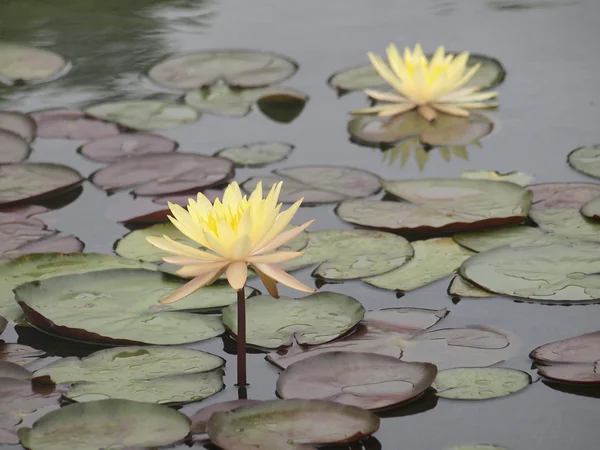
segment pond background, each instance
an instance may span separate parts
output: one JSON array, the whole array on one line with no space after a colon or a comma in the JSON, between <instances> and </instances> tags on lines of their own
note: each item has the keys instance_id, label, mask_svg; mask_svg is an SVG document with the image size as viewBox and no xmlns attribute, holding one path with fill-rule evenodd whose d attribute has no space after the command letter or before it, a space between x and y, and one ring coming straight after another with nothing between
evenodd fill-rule
<instances>
[{"instance_id":1,"label":"pond background","mask_svg":"<svg viewBox=\"0 0 600 450\"><path fill-rule=\"evenodd\" d=\"M173 54L206 49L247 48L282 53L301 65L295 76L283 83L311 96L302 114L290 124L274 123L257 110L241 120L205 115L198 122L160 133L179 142L179 151L212 154L220 148L261 141L284 141L297 146L287 160L264 168L236 170L236 181L267 174L274 168L311 164L345 165L369 170L387 179L457 177L465 170L523 171L535 175L535 182L564 181L593 181L567 167L566 154L576 147L600 143L600 60L598 53L600 10L599 0L421 0L354 0L285 2L274 0L235 1L87 0L2 0L0 7L1 39L49 48L69 58L74 67L68 75L52 83L25 88L0 88L0 108L27 111L58 107L76 108L89 102L142 98L168 92L150 83L143 75L152 65ZM347 133L348 111L367 104L362 92L340 97L325 82L333 72L367 62L366 51L382 54L390 41L402 47L420 42L427 53L442 44L449 50L481 53L500 60L508 73L503 85L498 86L500 109L487 115L496 123L493 133L481 140L483 147L469 146L468 160L454 159L447 163L435 149L421 172L412 156L403 169L397 161L389 166L380 151L350 143ZM376 437L383 449L436 450L462 444L492 443L516 450L554 450L594 448L598 443L600 400L559 391L538 382L518 394L494 400L474 402L440 399L434 408L421 413L383 420ZM521 353L502 365L532 372L527 354L539 345L599 329L600 305L563 307L521 303L506 299L465 299L454 305L446 293L449 278L396 299L395 292L376 290L356 281L322 288L354 296L369 309L402 306L449 309L451 313L438 328L483 324L510 330L524 339ZM87 181L77 201L41 217L50 227L78 237L86 244L85 251L111 253L114 242L129 231L105 215L123 193L110 197ZM102 166L74 153L82 141L37 139L29 161L59 162L74 168L87 176ZM249 398L273 399L278 372L259 355L249 356ZM332 214L333 205L300 209L295 222L318 218L311 230L349 228ZM235 356L228 355L226 390L206 401L186 406L182 411L193 412L208 404L235 398ZM214 339L195 347L223 355L221 339ZM295 273L302 281L311 283L310 269ZM1 337L8 342L17 341L17 334L9 330ZM24 343L35 347L38 335Z\"/></svg>"}]
</instances>

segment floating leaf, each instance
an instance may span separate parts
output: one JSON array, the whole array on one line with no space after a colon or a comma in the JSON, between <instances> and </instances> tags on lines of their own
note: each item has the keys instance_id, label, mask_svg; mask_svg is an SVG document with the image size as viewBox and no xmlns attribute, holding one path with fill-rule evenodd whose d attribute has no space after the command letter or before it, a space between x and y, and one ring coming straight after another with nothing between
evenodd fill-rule
<instances>
[{"instance_id":1,"label":"floating leaf","mask_svg":"<svg viewBox=\"0 0 600 450\"><path fill-rule=\"evenodd\" d=\"M36 136L36 123L29 115L15 111L0 111L0 129L8 131L17 135L28 143L32 142ZM2 146L4 152L4 143Z\"/></svg>"},{"instance_id":2,"label":"floating leaf","mask_svg":"<svg viewBox=\"0 0 600 450\"><path fill-rule=\"evenodd\" d=\"M23 284L14 290L16 298L30 323L38 328L54 334L75 340L119 345L142 344L174 345L200 341L220 335L224 330L218 317L176 311L210 309L233 302L236 294L225 285L206 288L191 295L173 305L161 305L157 302L182 286L184 282L157 272L140 269L119 269L61 276Z\"/></svg>"},{"instance_id":3,"label":"floating leaf","mask_svg":"<svg viewBox=\"0 0 600 450\"><path fill-rule=\"evenodd\" d=\"M114 136L110 136L90 141L83 145L79 150L80 153L89 159L99 162L110 163L115 162L128 157L150 154L170 153L176 150L178 145L176 142L156 134L142 133L125 133Z\"/></svg>"},{"instance_id":4,"label":"floating leaf","mask_svg":"<svg viewBox=\"0 0 600 450\"><path fill-rule=\"evenodd\" d=\"M595 145L591 146L578 148L569 153L567 160L571 167L581 173L596 178L600 178L600 145Z\"/></svg>"},{"instance_id":5,"label":"floating leaf","mask_svg":"<svg viewBox=\"0 0 600 450\"><path fill-rule=\"evenodd\" d=\"M1 316L0 317L0 334L2 334L6 328L8 324L8 320Z\"/></svg>"},{"instance_id":6,"label":"floating leaf","mask_svg":"<svg viewBox=\"0 0 600 450\"><path fill-rule=\"evenodd\" d=\"M473 253L461 247L450 238L435 238L431 239L411 242L414 249L414 257L404 265L392 271L372 277L361 279L366 283L380 288L401 291L408 291L424 286L447 276L456 271L464 261L470 257Z\"/></svg>"},{"instance_id":7,"label":"floating leaf","mask_svg":"<svg viewBox=\"0 0 600 450\"><path fill-rule=\"evenodd\" d=\"M589 242L558 243L513 247L500 247L474 256L465 261L460 269L460 275L479 286L495 293L548 302L574 302L600 299L600 261L597 256L600 249L600 244Z\"/></svg>"},{"instance_id":8,"label":"floating leaf","mask_svg":"<svg viewBox=\"0 0 600 450\"><path fill-rule=\"evenodd\" d=\"M275 163L283 160L287 158L293 149L294 145L278 142L258 142L260 143L249 144L242 146L225 148L216 152L214 156L221 156L229 159L235 162L236 166L241 167L255 167Z\"/></svg>"},{"instance_id":9,"label":"floating leaf","mask_svg":"<svg viewBox=\"0 0 600 450\"><path fill-rule=\"evenodd\" d=\"M366 409L375 410L391 407L410 401L421 395L431 384L436 377L437 369L434 365L427 363L409 363L401 361L394 357L368 353L346 352L341 351L317 355L292 364L280 375L277 384L277 393L282 398L296 398L329 400Z\"/></svg>"},{"instance_id":10,"label":"floating leaf","mask_svg":"<svg viewBox=\"0 0 600 450\"><path fill-rule=\"evenodd\" d=\"M257 296L247 299L246 310L247 322L246 326L247 344L267 349L276 349L280 347L289 346L296 340L299 344L314 345L325 343L337 338L349 331L363 318L365 310L359 302L351 297L331 292L321 292L298 299L294 299L287 297L276 299L266 295ZM222 314L223 323L231 333L235 336L237 332L237 302L223 309Z\"/></svg>"},{"instance_id":11,"label":"floating leaf","mask_svg":"<svg viewBox=\"0 0 600 450\"><path fill-rule=\"evenodd\" d=\"M589 219L600 221L600 196L593 199L589 202L584 205L580 210L581 214Z\"/></svg>"},{"instance_id":12,"label":"floating leaf","mask_svg":"<svg viewBox=\"0 0 600 450\"><path fill-rule=\"evenodd\" d=\"M99 170L92 175L91 180L94 184L105 190L113 190L136 187L131 193L137 195L157 195L177 193L194 189L198 191L204 188L228 181L234 174L234 163L225 158L187 153L169 153L167 154L150 154L130 157L116 162L109 166Z\"/></svg>"},{"instance_id":13,"label":"floating leaf","mask_svg":"<svg viewBox=\"0 0 600 450\"><path fill-rule=\"evenodd\" d=\"M340 91L349 91L386 86L388 85L378 74L372 65L366 65L364 66L358 66L343 70L334 74L329 78L328 83L330 86ZM498 60L483 55L471 53L467 61L467 68L480 64L480 68L465 86L478 86L482 89L489 89L501 83L504 79L506 74L504 68Z\"/></svg>"},{"instance_id":14,"label":"floating leaf","mask_svg":"<svg viewBox=\"0 0 600 450\"><path fill-rule=\"evenodd\" d=\"M143 100L141 101L127 101L103 103L88 108L84 111L90 115L97 118L118 123L124 126L139 130L151 131L154 130L163 130L189 123L196 122L200 116L196 110L185 105L149 100Z\"/></svg>"},{"instance_id":15,"label":"floating leaf","mask_svg":"<svg viewBox=\"0 0 600 450\"><path fill-rule=\"evenodd\" d=\"M360 144L370 146L389 146L409 138L418 138L421 143L430 146L463 146L478 140L491 133L494 124L484 116L476 114L472 114L467 117L460 117L443 114L438 117L434 122L430 122L423 118L415 110L389 118L372 115L362 115L354 117L348 124L348 131L354 141Z\"/></svg>"},{"instance_id":16,"label":"floating leaf","mask_svg":"<svg viewBox=\"0 0 600 450\"><path fill-rule=\"evenodd\" d=\"M533 209L529 214L532 220L537 223L540 228L553 235L573 239L578 239L594 241L600 240L600 223L593 221L582 216L578 209L563 209L554 208L542 210Z\"/></svg>"},{"instance_id":17,"label":"floating leaf","mask_svg":"<svg viewBox=\"0 0 600 450\"><path fill-rule=\"evenodd\" d=\"M516 226L481 231L457 233L452 237L457 243L466 248L476 252L484 252L499 247L509 245L514 246L518 246L550 243L557 240L556 238L542 232L537 228L518 225Z\"/></svg>"},{"instance_id":18,"label":"floating leaf","mask_svg":"<svg viewBox=\"0 0 600 450\"><path fill-rule=\"evenodd\" d=\"M534 176L521 172L516 172L500 173L496 171L476 170L472 171L465 171L460 174L461 178L470 179L482 179L511 182L521 186L526 186L532 183Z\"/></svg>"},{"instance_id":19,"label":"floating leaf","mask_svg":"<svg viewBox=\"0 0 600 450\"><path fill-rule=\"evenodd\" d=\"M114 123L107 122L90 117L81 111L58 109L45 110L38 111L31 114L37 125L37 134L40 138L57 139L66 139L81 140L96 139L119 134L119 127Z\"/></svg>"},{"instance_id":20,"label":"floating leaf","mask_svg":"<svg viewBox=\"0 0 600 450\"><path fill-rule=\"evenodd\" d=\"M530 358L538 362L546 364L558 363L563 364L591 363L600 360L600 331L596 331L542 345L531 352Z\"/></svg>"},{"instance_id":21,"label":"floating leaf","mask_svg":"<svg viewBox=\"0 0 600 450\"><path fill-rule=\"evenodd\" d=\"M28 365L46 354L44 352L25 345L0 343L0 361L16 364L22 366Z\"/></svg>"},{"instance_id":22,"label":"floating leaf","mask_svg":"<svg viewBox=\"0 0 600 450\"><path fill-rule=\"evenodd\" d=\"M2 361L0 361L0 379L5 379L7 378L19 380L30 380L32 375L30 371L14 363Z\"/></svg>"},{"instance_id":23,"label":"floating leaf","mask_svg":"<svg viewBox=\"0 0 600 450\"><path fill-rule=\"evenodd\" d=\"M4 262L26 255L38 253L60 252L61 253L78 253L84 250L84 243L72 235L63 235L52 232L49 236L31 241L22 245L17 248L6 251L0 255L0 262Z\"/></svg>"},{"instance_id":24,"label":"floating leaf","mask_svg":"<svg viewBox=\"0 0 600 450\"><path fill-rule=\"evenodd\" d=\"M554 381L585 385L600 385L600 360L590 364L578 364L543 366L537 366L539 374L550 380Z\"/></svg>"},{"instance_id":25,"label":"floating leaf","mask_svg":"<svg viewBox=\"0 0 600 450\"><path fill-rule=\"evenodd\" d=\"M242 406L261 403L261 400L241 399L222 402L213 404L199 410L191 416L192 426L192 434L202 434L206 433L209 420L213 413L218 412L227 412Z\"/></svg>"},{"instance_id":26,"label":"floating leaf","mask_svg":"<svg viewBox=\"0 0 600 450\"><path fill-rule=\"evenodd\" d=\"M12 132L0 128L0 164L9 164L18 163L26 160L29 155L31 150L28 143L23 138Z\"/></svg>"},{"instance_id":27,"label":"floating leaf","mask_svg":"<svg viewBox=\"0 0 600 450\"><path fill-rule=\"evenodd\" d=\"M600 195L600 184L590 183L545 183L527 186L527 189L531 191L533 195L532 202L532 210L559 208L557 209L580 208L593 199Z\"/></svg>"},{"instance_id":28,"label":"floating leaf","mask_svg":"<svg viewBox=\"0 0 600 450\"><path fill-rule=\"evenodd\" d=\"M77 254L46 253L42 254L25 255L6 263L0 265L0 314L11 320L16 320L22 316L22 312L14 300L13 289L21 284L37 280L42 280L56 276L71 274L77 274L101 270L121 268L142 268L152 270L156 270L155 266L130 259L97 253Z\"/></svg>"},{"instance_id":29,"label":"floating leaf","mask_svg":"<svg viewBox=\"0 0 600 450\"><path fill-rule=\"evenodd\" d=\"M478 287L461 277L462 276L456 275L452 280L449 286L447 291L448 295L452 296L456 296L462 298L483 298L494 297L495 294L487 291Z\"/></svg>"},{"instance_id":30,"label":"floating leaf","mask_svg":"<svg viewBox=\"0 0 600 450\"><path fill-rule=\"evenodd\" d=\"M7 206L15 204L23 201L29 201L56 194L73 187L81 183L83 179L81 175L75 170L64 165L48 163L20 163L22 164L0 165L0 205Z\"/></svg>"},{"instance_id":31,"label":"floating leaf","mask_svg":"<svg viewBox=\"0 0 600 450\"><path fill-rule=\"evenodd\" d=\"M228 412L217 412L212 415L208 424L208 433L211 440L217 446L231 450L271 449L284 450L305 450L314 449L313 444L341 444L356 441L372 434L379 429L380 420L376 415L363 409L328 401L291 399L287 400L273 400L240 407ZM265 422L269 426L260 426Z\"/></svg>"},{"instance_id":32,"label":"floating leaf","mask_svg":"<svg viewBox=\"0 0 600 450\"><path fill-rule=\"evenodd\" d=\"M45 49L10 43L2 42L0 45L0 82L9 85L14 85L26 83L40 83L52 80L65 73L68 65L67 61L62 56Z\"/></svg>"},{"instance_id":33,"label":"floating leaf","mask_svg":"<svg viewBox=\"0 0 600 450\"><path fill-rule=\"evenodd\" d=\"M298 65L288 58L278 54L249 50L216 50L195 52L170 58L155 65L148 73L149 77L157 84L172 89L191 90L212 85L220 80L231 86L243 88L261 87L279 83L291 77L298 70Z\"/></svg>"},{"instance_id":34,"label":"floating leaf","mask_svg":"<svg viewBox=\"0 0 600 450\"><path fill-rule=\"evenodd\" d=\"M31 428L21 428L18 433L23 446L30 450L63 450L75 446L79 450L92 450L114 448L152 447L167 446L184 439L190 433L190 420L183 414L165 406L125 400L114 400L110 399L78 404L73 404L51 412L36 421Z\"/></svg>"},{"instance_id":35,"label":"floating leaf","mask_svg":"<svg viewBox=\"0 0 600 450\"><path fill-rule=\"evenodd\" d=\"M275 176L259 177L253 177L243 183L242 188L247 192L252 192L261 180L263 184L263 189L267 189L282 180L283 184L279 199L282 203L293 203L304 197L303 205L334 203L350 198L361 198L377 193L380 189L379 177L372 173L354 168L335 166L318 166L304 166L279 169L272 172Z\"/></svg>"},{"instance_id":36,"label":"floating leaf","mask_svg":"<svg viewBox=\"0 0 600 450\"><path fill-rule=\"evenodd\" d=\"M481 368L476 367L472 368L458 368L442 370L438 373L433 385L437 391L437 395L444 398L466 400L484 400L493 398L502 397L515 393L524 389L532 383L531 377L526 373L519 370L507 368Z\"/></svg>"}]
</instances>

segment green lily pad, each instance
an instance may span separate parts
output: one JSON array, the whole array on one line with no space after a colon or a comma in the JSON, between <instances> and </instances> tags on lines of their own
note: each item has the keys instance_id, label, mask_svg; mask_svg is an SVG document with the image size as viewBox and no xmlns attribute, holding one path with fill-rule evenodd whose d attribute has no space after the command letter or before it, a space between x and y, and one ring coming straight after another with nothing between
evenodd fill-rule
<instances>
[{"instance_id":1,"label":"green lily pad","mask_svg":"<svg viewBox=\"0 0 600 450\"><path fill-rule=\"evenodd\" d=\"M553 208L551 209L539 210L535 209L531 210L529 215L533 221L537 223L540 228L549 233L554 235L571 239L577 239L593 241L600 241L600 223L594 221L582 216L578 209L563 209Z\"/></svg>"},{"instance_id":2,"label":"green lily pad","mask_svg":"<svg viewBox=\"0 0 600 450\"><path fill-rule=\"evenodd\" d=\"M501 247L473 256L464 262L460 269L461 276L491 292L534 300L550 302L580 302L600 299L600 261L597 256L600 249L600 244L589 242L571 242L513 247Z\"/></svg>"},{"instance_id":3,"label":"green lily pad","mask_svg":"<svg viewBox=\"0 0 600 450\"><path fill-rule=\"evenodd\" d=\"M470 400L484 400L494 398L503 397L515 393L524 389L532 383L530 375L519 370L507 368L476 368L458 368L442 370L438 374L433 384L439 397L451 399Z\"/></svg>"},{"instance_id":4,"label":"green lily pad","mask_svg":"<svg viewBox=\"0 0 600 450\"><path fill-rule=\"evenodd\" d=\"M541 209L552 209L556 208L561 209L580 208L593 199L600 195L600 184L592 183L575 183L569 182L567 183L544 183L527 186L527 189L532 192L533 196L532 201L532 209L536 210Z\"/></svg>"},{"instance_id":5,"label":"green lily pad","mask_svg":"<svg viewBox=\"0 0 600 450\"><path fill-rule=\"evenodd\" d=\"M414 249L414 257L404 265L392 271L379 275L361 279L366 283L380 288L401 291L409 291L427 285L451 274L457 270L463 262L475 253L461 247L450 238L434 238L432 239L411 242Z\"/></svg>"},{"instance_id":6,"label":"green lily pad","mask_svg":"<svg viewBox=\"0 0 600 450\"><path fill-rule=\"evenodd\" d=\"M19 164L0 165L0 205L4 207L25 201L29 201L56 194L76 186L82 182L83 178L80 173L73 169L64 165L48 163L23 163Z\"/></svg>"},{"instance_id":7,"label":"green lily pad","mask_svg":"<svg viewBox=\"0 0 600 450\"><path fill-rule=\"evenodd\" d=\"M183 414L165 406L148 403L111 399L70 405L51 412L36 421L31 428L21 428L18 433L23 446L30 450L63 450L67 448L76 448L80 450L92 450L113 448L154 447L167 446L184 439L190 433L190 420Z\"/></svg>"},{"instance_id":8,"label":"green lily pad","mask_svg":"<svg viewBox=\"0 0 600 450\"><path fill-rule=\"evenodd\" d=\"M267 86L281 82L291 77L298 69L298 64L284 56L272 53L249 50L213 50L196 52L173 57L159 63L149 70L148 76L157 84L171 89L191 90L212 85L219 81L223 81L231 86L247 88Z\"/></svg>"},{"instance_id":9,"label":"green lily pad","mask_svg":"<svg viewBox=\"0 0 600 450\"><path fill-rule=\"evenodd\" d=\"M44 351L38 350L28 346L19 344L12 344L0 343L0 361L24 366L36 361L41 357L46 355Z\"/></svg>"},{"instance_id":10,"label":"green lily pad","mask_svg":"<svg viewBox=\"0 0 600 450\"><path fill-rule=\"evenodd\" d=\"M394 357L376 354L338 351L313 356L290 365L279 377L277 383L277 394L282 398L318 399L335 401L339 403L356 406L366 409L375 410L396 406L417 398L431 385L437 374L437 368L433 364L404 362Z\"/></svg>"},{"instance_id":11,"label":"green lily pad","mask_svg":"<svg viewBox=\"0 0 600 450\"><path fill-rule=\"evenodd\" d=\"M495 294L487 291L478 287L461 277L462 276L456 275L452 280L447 290L447 294L451 296L456 296L462 298L484 298L495 297Z\"/></svg>"},{"instance_id":12,"label":"green lily pad","mask_svg":"<svg viewBox=\"0 0 600 450\"><path fill-rule=\"evenodd\" d=\"M41 329L60 336L81 341L111 344L141 344L174 345L200 341L220 335L224 331L219 317L179 312L203 310L222 306L235 301L235 292L225 285L214 285L195 292L179 302L162 306L157 302L182 286L184 282L179 279L156 272L142 269L118 269L55 277L40 281L34 281L21 285L14 290L16 298L30 323Z\"/></svg>"},{"instance_id":13,"label":"green lily pad","mask_svg":"<svg viewBox=\"0 0 600 450\"><path fill-rule=\"evenodd\" d=\"M470 179L484 179L496 181L502 181L511 182L521 186L526 186L531 184L534 179L534 176L521 172L516 172L500 173L496 171L478 170L474 170L472 171L465 171L460 174L461 178Z\"/></svg>"},{"instance_id":14,"label":"green lily pad","mask_svg":"<svg viewBox=\"0 0 600 450\"><path fill-rule=\"evenodd\" d=\"M10 43L2 42L0 45L0 83L11 85L26 83L40 83L52 80L65 73L68 66L67 61L61 56L55 53L45 49Z\"/></svg>"},{"instance_id":15,"label":"green lily pad","mask_svg":"<svg viewBox=\"0 0 600 450\"><path fill-rule=\"evenodd\" d=\"M381 189L379 177L372 173L362 170L339 166L318 166L303 166L280 169L273 171L274 176L258 177L251 178L242 184L242 188L248 193L253 192L260 181L263 185L263 189L269 189L278 182L283 181L283 184L279 199L282 203L293 203L304 197L303 206L309 205L331 203L335 203L345 199L366 197L376 193Z\"/></svg>"},{"instance_id":16,"label":"green lily pad","mask_svg":"<svg viewBox=\"0 0 600 450\"><path fill-rule=\"evenodd\" d=\"M216 152L214 156L221 156L234 161L237 167L257 167L282 161L287 158L292 151L294 147L293 145L279 142L259 142L259 143L243 145L243 146L225 148Z\"/></svg>"},{"instance_id":17,"label":"green lily pad","mask_svg":"<svg viewBox=\"0 0 600 450\"><path fill-rule=\"evenodd\" d=\"M149 100L144 100L140 101L127 101L103 103L87 108L84 112L91 116L104 120L115 122L121 125L138 130L150 131L155 130L164 130L186 124L195 122L200 118L200 114L196 110L185 105Z\"/></svg>"},{"instance_id":18,"label":"green lily pad","mask_svg":"<svg viewBox=\"0 0 600 450\"><path fill-rule=\"evenodd\" d=\"M21 284L37 280L42 280L60 275L77 274L101 270L121 268L142 268L150 270L156 270L155 266L131 259L97 253L79 254L47 253L43 254L35 254L22 256L11 261L0 265L0 313L10 321L15 321L22 317L22 311L14 300L13 289Z\"/></svg>"},{"instance_id":19,"label":"green lily pad","mask_svg":"<svg viewBox=\"0 0 600 450\"><path fill-rule=\"evenodd\" d=\"M378 74L372 65L366 65L349 68L333 74L328 80L328 84L332 87L342 92L387 86L387 84ZM498 60L483 55L471 53L467 61L467 68L473 67L476 64L481 64L480 68L465 86L478 86L482 89L489 89L501 83L504 79L506 75L504 68Z\"/></svg>"},{"instance_id":20,"label":"green lily pad","mask_svg":"<svg viewBox=\"0 0 600 450\"><path fill-rule=\"evenodd\" d=\"M482 231L458 233L453 236L453 239L462 246L475 252L484 252L499 247L508 245L517 246L551 243L556 241L555 237L544 233L537 228L517 225L515 226Z\"/></svg>"},{"instance_id":21,"label":"green lily pad","mask_svg":"<svg viewBox=\"0 0 600 450\"><path fill-rule=\"evenodd\" d=\"M513 183L485 180L451 179L421 179L423 180L383 181L382 186L388 193L406 201L383 201L351 200L342 202L335 211L339 218L347 222L364 226L408 232L428 232L467 231L494 226L517 224L524 220L528 212L531 200L531 192Z\"/></svg>"},{"instance_id":22,"label":"green lily pad","mask_svg":"<svg viewBox=\"0 0 600 450\"><path fill-rule=\"evenodd\" d=\"M593 199L587 203L580 209L580 213L585 217L592 220L600 221L600 196Z\"/></svg>"},{"instance_id":23,"label":"green lily pad","mask_svg":"<svg viewBox=\"0 0 600 450\"><path fill-rule=\"evenodd\" d=\"M214 445L231 450L249 450L253 449L304 450L314 449L313 444L342 444L359 440L373 433L379 429L380 420L375 414L360 408L329 401L290 399L288 400L272 400L240 407L228 412L217 412L211 415L208 425L208 434ZM269 426L262 426L265 422Z\"/></svg>"},{"instance_id":24,"label":"green lily pad","mask_svg":"<svg viewBox=\"0 0 600 450\"><path fill-rule=\"evenodd\" d=\"M202 434L206 433L209 420L213 413L218 412L225 412L230 411L241 406L260 403L260 400L244 399L237 399L239 400L234 400L217 403L212 404L197 411L191 416L192 426L192 434Z\"/></svg>"},{"instance_id":25,"label":"green lily pad","mask_svg":"<svg viewBox=\"0 0 600 450\"><path fill-rule=\"evenodd\" d=\"M37 128L35 120L28 115L17 111L0 111L0 129L8 131L13 133L20 137L28 143L32 142L36 136L36 128Z\"/></svg>"},{"instance_id":26,"label":"green lily pad","mask_svg":"<svg viewBox=\"0 0 600 450\"><path fill-rule=\"evenodd\" d=\"M8 323L7 319L1 316L0 317L0 334L2 334L6 328L8 324Z\"/></svg>"},{"instance_id":27,"label":"green lily pad","mask_svg":"<svg viewBox=\"0 0 600 450\"><path fill-rule=\"evenodd\" d=\"M567 160L571 167L581 173L596 178L600 178L600 145L592 145L594 146L580 147L569 153Z\"/></svg>"},{"instance_id":28,"label":"green lily pad","mask_svg":"<svg viewBox=\"0 0 600 450\"><path fill-rule=\"evenodd\" d=\"M314 264L320 264L312 273L314 277L334 281L354 279L382 274L402 266L413 257L413 248L407 240L394 234L368 230L327 230L308 233L308 244L303 250L304 254L293 260L279 264L285 271L294 270Z\"/></svg>"},{"instance_id":29,"label":"green lily pad","mask_svg":"<svg viewBox=\"0 0 600 450\"><path fill-rule=\"evenodd\" d=\"M295 341L300 344L309 345L321 344L331 341L348 332L363 318L365 311L362 305L358 301L351 297L331 292L320 292L298 299L294 299L287 297L276 299L266 295L257 296L247 299L246 306L246 338L248 344L266 349L274 349L291 345ZM223 309L222 314L223 323L231 333L235 336L237 332L237 302Z\"/></svg>"}]
</instances>

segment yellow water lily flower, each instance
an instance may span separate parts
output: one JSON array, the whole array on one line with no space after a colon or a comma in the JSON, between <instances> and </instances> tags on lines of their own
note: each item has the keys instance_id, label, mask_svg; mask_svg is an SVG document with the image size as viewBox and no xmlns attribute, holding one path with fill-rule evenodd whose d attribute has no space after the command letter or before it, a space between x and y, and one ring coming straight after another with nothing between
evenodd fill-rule
<instances>
[{"instance_id":1,"label":"yellow water lily flower","mask_svg":"<svg viewBox=\"0 0 600 450\"><path fill-rule=\"evenodd\" d=\"M404 57L401 57L395 45L391 43L387 49L389 67L381 57L369 52L368 56L377 73L397 92L382 92L366 88L365 93L373 99L390 103L352 111L353 114L365 114L376 113L380 116L394 116L416 108L427 121L435 120L438 112L459 116L468 116L470 109L486 108L497 106L497 103L487 101L497 96L497 92L479 92L481 88L477 86L463 87L475 74L480 67L479 63L468 69L466 66L469 55L468 51L458 55L446 54L443 46L439 47L429 61L423 53L420 44L416 44L415 48L412 52L407 46L404 50Z\"/></svg>"},{"instance_id":2,"label":"yellow water lily flower","mask_svg":"<svg viewBox=\"0 0 600 450\"><path fill-rule=\"evenodd\" d=\"M192 280L159 302L163 304L175 302L213 282L224 273L233 289L240 291L246 283L248 264L256 272L271 295L278 298L277 282L302 292L316 292L312 288L298 281L275 264L300 256L303 252L273 252L278 248L298 235L315 221L313 220L291 229L285 230L301 203L302 198L284 212L280 212L282 204L277 204L282 184L278 183L272 187L267 197L263 199L262 186L260 182L250 197L243 196L237 183L233 182L225 190L222 203L218 198L212 203L200 192L196 200L190 199L187 210L177 204L168 203L174 217L169 216L170 221L185 235L207 249L202 250L179 243L168 237L146 237L151 244L174 255L162 258L166 262L184 266L176 273L187 277L194 276Z\"/></svg>"}]
</instances>

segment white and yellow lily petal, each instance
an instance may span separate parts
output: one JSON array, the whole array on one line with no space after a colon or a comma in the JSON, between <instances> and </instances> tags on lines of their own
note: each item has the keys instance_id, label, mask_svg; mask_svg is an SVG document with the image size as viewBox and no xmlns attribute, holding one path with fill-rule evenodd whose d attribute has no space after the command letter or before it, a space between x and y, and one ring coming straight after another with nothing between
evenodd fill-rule
<instances>
[{"instance_id":1,"label":"white and yellow lily petal","mask_svg":"<svg viewBox=\"0 0 600 450\"><path fill-rule=\"evenodd\" d=\"M429 61L424 54L419 43L412 52L408 46L404 50L403 58L394 44L390 44L387 49L388 65L381 57L369 52L368 57L377 72L396 92L384 92L366 88L365 93L372 99L389 103L352 111L351 114L371 114L376 113L380 116L394 116L415 109L427 120L434 120L439 112L460 116L468 116L471 109L496 107L497 103L488 101L497 96L497 92L480 92L481 87L475 86L464 87L473 77L481 65L479 63L467 70L468 52L463 52L458 55L446 54L443 45L438 48Z\"/></svg>"},{"instance_id":2,"label":"white and yellow lily petal","mask_svg":"<svg viewBox=\"0 0 600 450\"><path fill-rule=\"evenodd\" d=\"M175 204L168 203L172 214L169 219L180 232L206 249L202 250L179 243L168 237L146 237L150 243L174 256L163 257L164 262L184 266L176 272L182 276L195 278L159 302L164 304L175 302L212 283L225 272L230 285L236 290L242 290L247 280L247 266L251 266L272 296L278 298L277 282L302 292L315 292L314 288L305 285L275 265L300 256L302 252L274 251L298 235L315 221L309 221L299 226L285 230L301 204L302 198L285 211L281 212L282 204L277 204L282 184L281 182L274 185L265 199L260 182L249 198L243 195L237 183L233 181L225 191L221 202L218 198L213 204L200 192L196 200L190 199L187 209Z\"/></svg>"}]
</instances>

